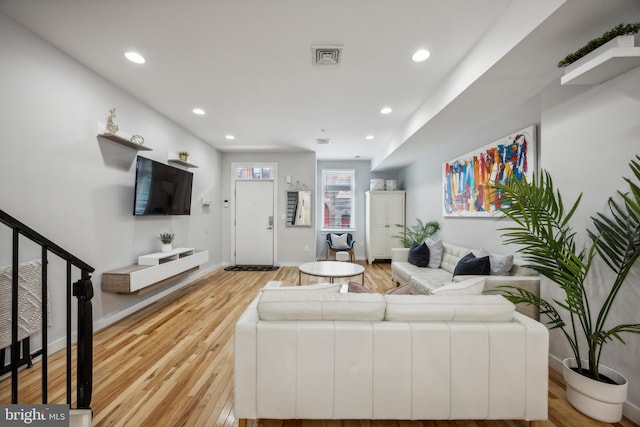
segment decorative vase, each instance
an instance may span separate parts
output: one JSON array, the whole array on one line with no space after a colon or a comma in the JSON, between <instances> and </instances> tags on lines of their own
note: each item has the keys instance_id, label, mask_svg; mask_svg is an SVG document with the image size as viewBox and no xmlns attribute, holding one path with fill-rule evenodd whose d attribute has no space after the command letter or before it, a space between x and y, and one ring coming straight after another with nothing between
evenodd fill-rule
<instances>
[{"instance_id":1,"label":"decorative vase","mask_svg":"<svg viewBox=\"0 0 640 427\"><path fill-rule=\"evenodd\" d=\"M163 243L161 249L162 252L170 252L172 249L172 243Z\"/></svg>"},{"instance_id":2,"label":"decorative vase","mask_svg":"<svg viewBox=\"0 0 640 427\"><path fill-rule=\"evenodd\" d=\"M599 373L606 376L617 384L611 384L594 380L573 370L577 365L575 358L568 358L563 360L563 375L566 385L566 398L575 409L588 416L597 420L609 423L615 423L620 421L622 417L623 404L626 400L628 383L625 377L616 371L603 365L599 365ZM582 366L587 366L589 362L582 360Z\"/></svg>"}]
</instances>

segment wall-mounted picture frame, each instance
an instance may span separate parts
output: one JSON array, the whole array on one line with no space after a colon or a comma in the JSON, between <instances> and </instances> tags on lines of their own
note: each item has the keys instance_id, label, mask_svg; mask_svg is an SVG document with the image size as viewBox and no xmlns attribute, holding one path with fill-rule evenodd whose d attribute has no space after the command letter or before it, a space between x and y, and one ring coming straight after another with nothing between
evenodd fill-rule
<instances>
[{"instance_id":1,"label":"wall-mounted picture frame","mask_svg":"<svg viewBox=\"0 0 640 427\"><path fill-rule=\"evenodd\" d=\"M507 177L513 174L520 180L523 175L529 178L536 169L536 145L536 126L533 125L451 160L443 164L442 176L443 198L443 215L449 217L491 217L497 214L503 202L494 189L495 183L503 183Z\"/></svg>"}]
</instances>

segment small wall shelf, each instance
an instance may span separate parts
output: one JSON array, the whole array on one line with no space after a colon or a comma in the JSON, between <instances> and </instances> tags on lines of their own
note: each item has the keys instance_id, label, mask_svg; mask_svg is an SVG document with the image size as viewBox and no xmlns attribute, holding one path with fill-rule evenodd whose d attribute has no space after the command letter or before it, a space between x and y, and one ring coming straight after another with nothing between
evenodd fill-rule
<instances>
[{"instance_id":1,"label":"small wall shelf","mask_svg":"<svg viewBox=\"0 0 640 427\"><path fill-rule=\"evenodd\" d=\"M106 139L124 146L140 151L152 151L152 149L148 147L128 140L119 136L111 134L98 134L98 137Z\"/></svg>"},{"instance_id":2,"label":"small wall shelf","mask_svg":"<svg viewBox=\"0 0 640 427\"><path fill-rule=\"evenodd\" d=\"M168 252L161 252L140 256L137 264L106 272L102 276L102 287L103 291L127 294L138 294L155 286L161 285L177 279L198 269L200 265L209 261L207 250L197 250L190 248L178 248Z\"/></svg>"},{"instance_id":3,"label":"small wall shelf","mask_svg":"<svg viewBox=\"0 0 640 427\"><path fill-rule=\"evenodd\" d=\"M181 160L179 159L170 159L169 158L168 163L171 163L175 164L189 168L198 168L198 166Z\"/></svg>"},{"instance_id":4,"label":"small wall shelf","mask_svg":"<svg viewBox=\"0 0 640 427\"><path fill-rule=\"evenodd\" d=\"M620 36L612 40L569 66L565 70L565 75L561 77L561 85L570 84L574 85L585 84L599 84L640 65L640 47L635 47L634 42L634 35L628 36Z\"/></svg>"}]
</instances>

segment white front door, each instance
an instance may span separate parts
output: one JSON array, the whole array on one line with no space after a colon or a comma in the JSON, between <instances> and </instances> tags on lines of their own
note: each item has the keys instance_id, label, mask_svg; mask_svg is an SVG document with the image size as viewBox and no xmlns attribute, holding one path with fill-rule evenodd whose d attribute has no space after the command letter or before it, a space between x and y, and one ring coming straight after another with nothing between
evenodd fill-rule
<instances>
[{"instance_id":1,"label":"white front door","mask_svg":"<svg viewBox=\"0 0 640 427\"><path fill-rule=\"evenodd\" d=\"M274 182L270 180L236 180L235 189L235 265L273 265L274 261Z\"/></svg>"}]
</instances>

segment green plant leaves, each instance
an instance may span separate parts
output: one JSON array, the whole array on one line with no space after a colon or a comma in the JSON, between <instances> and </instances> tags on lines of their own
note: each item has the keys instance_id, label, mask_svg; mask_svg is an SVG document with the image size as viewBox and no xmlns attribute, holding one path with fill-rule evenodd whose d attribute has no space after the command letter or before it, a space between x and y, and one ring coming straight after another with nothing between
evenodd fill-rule
<instances>
[{"instance_id":1,"label":"green plant leaves","mask_svg":"<svg viewBox=\"0 0 640 427\"><path fill-rule=\"evenodd\" d=\"M555 189L551 175L544 170L529 179L517 180L513 177L495 187L509 202L500 210L514 223L500 229L505 242L519 245L518 251L529 266L557 284L564 292L564 300L554 300L556 306L568 312L570 321L566 322L552 304L518 288L503 289L502 294L513 302L536 305L548 320L549 327L561 330L569 342L576 359L580 360L579 336L583 337L587 344L589 367L594 379L598 379L598 364L604 345L614 339L624 343L621 333L640 333L640 324L636 323L604 327L616 296L630 271L640 255L640 155L629 163L634 177L624 179L629 186L629 192L616 192L619 200L609 199L608 212L596 214L592 219L595 230L587 230L592 244L586 249L578 249L575 240L576 233L569 224L580 202L582 195L566 210L560 191ZM586 292L586 279L596 254L600 256L608 267L617 275L595 319L592 315L589 298Z\"/></svg>"},{"instance_id":2,"label":"green plant leaves","mask_svg":"<svg viewBox=\"0 0 640 427\"><path fill-rule=\"evenodd\" d=\"M439 222L435 221L424 222L420 219L416 218L417 224L412 226L405 226L401 224L395 224L400 230L399 234L392 236L394 237L399 238L405 248L410 248L414 241L420 243L437 232L440 228Z\"/></svg>"}]
</instances>

